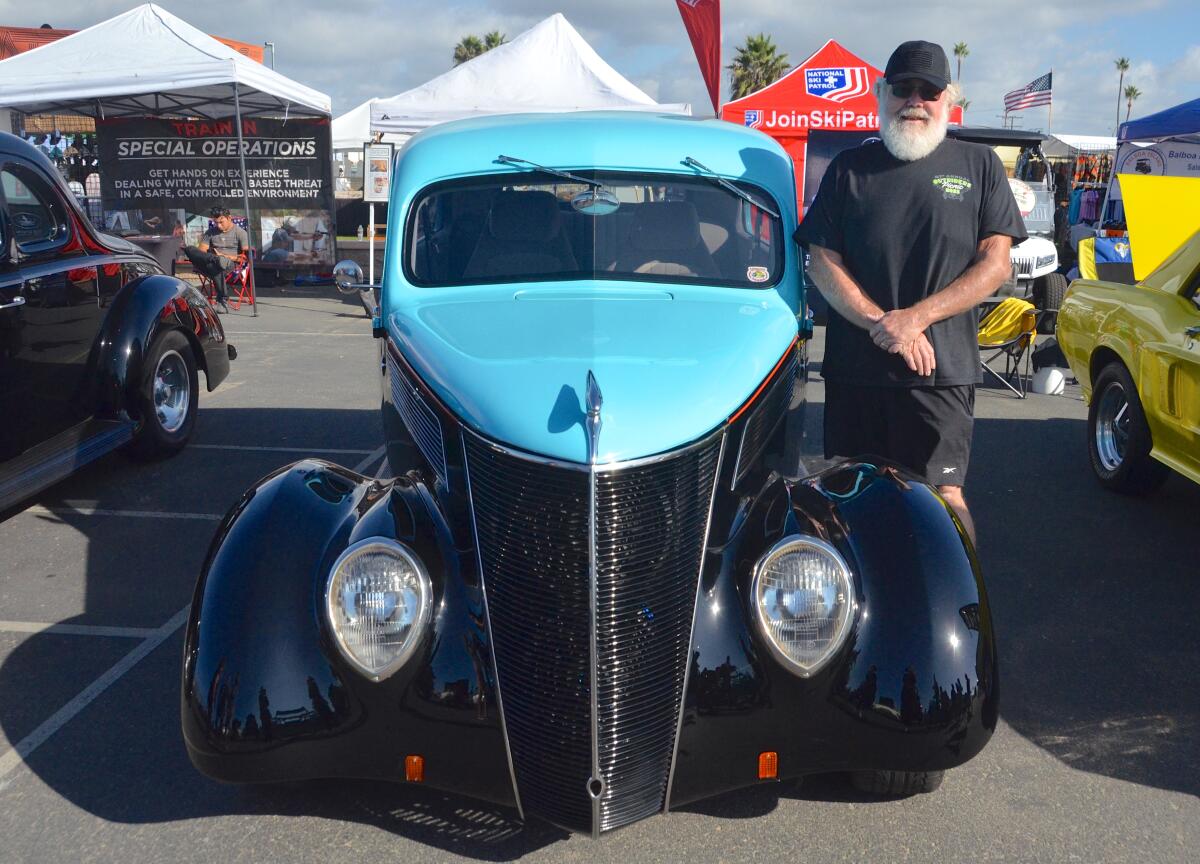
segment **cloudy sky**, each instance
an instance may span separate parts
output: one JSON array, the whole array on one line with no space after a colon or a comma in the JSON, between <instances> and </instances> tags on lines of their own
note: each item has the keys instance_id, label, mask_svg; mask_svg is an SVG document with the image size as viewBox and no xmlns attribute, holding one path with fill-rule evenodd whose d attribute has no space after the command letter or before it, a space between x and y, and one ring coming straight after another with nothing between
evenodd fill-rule
<instances>
[{"instance_id":1,"label":"cloudy sky","mask_svg":"<svg viewBox=\"0 0 1200 864\"><path fill-rule=\"evenodd\" d=\"M949 50L957 42L967 42L970 52L963 65L962 83L970 103L968 123L999 126L1003 94L1054 69L1053 131L1083 134L1112 134L1118 118L1116 57L1128 57L1132 67L1125 80L1143 91L1131 114L1136 117L1200 96L1200 3L1195 0L1093 0L1085 4L1063 0L960 0L956 2L920 2L764 0L723 0L723 61L725 65L748 34L767 33L795 65L832 38L880 68L897 42L918 37L939 42ZM392 96L451 68L453 45L465 35L497 29L512 38L555 11L563 14L613 67L661 102L689 101L698 115L711 109L674 0L384 0L301 0L204 4L163 0L158 4L209 33L254 43L275 42L277 70L332 96L335 116L374 96ZM130 0L64 0L39 7L28 0L0 0L0 25L82 28L132 8ZM1047 110L1026 109L1019 125L1046 130Z\"/></svg>"}]
</instances>

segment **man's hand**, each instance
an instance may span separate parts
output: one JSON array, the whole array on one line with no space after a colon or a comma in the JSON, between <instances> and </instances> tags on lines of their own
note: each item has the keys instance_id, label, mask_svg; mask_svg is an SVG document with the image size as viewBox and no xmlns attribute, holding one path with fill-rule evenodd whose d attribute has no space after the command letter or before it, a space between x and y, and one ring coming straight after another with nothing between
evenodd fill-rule
<instances>
[{"instance_id":1,"label":"man's hand","mask_svg":"<svg viewBox=\"0 0 1200 864\"><path fill-rule=\"evenodd\" d=\"M910 369L922 377L926 377L932 374L936 367L935 351L924 333L920 333L913 341L898 346L890 353L898 353Z\"/></svg>"},{"instance_id":2,"label":"man's hand","mask_svg":"<svg viewBox=\"0 0 1200 864\"><path fill-rule=\"evenodd\" d=\"M870 329L871 338L878 347L892 353L902 353L902 346L909 346L921 336L928 325L922 319L920 313L911 308L886 312Z\"/></svg>"}]
</instances>

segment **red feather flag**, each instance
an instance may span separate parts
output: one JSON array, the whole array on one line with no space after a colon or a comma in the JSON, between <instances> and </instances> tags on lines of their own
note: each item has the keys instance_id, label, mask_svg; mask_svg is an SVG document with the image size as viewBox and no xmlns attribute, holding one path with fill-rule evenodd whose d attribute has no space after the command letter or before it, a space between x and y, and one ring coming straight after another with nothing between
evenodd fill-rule
<instances>
[{"instance_id":1,"label":"red feather flag","mask_svg":"<svg viewBox=\"0 0 1200 864\"><path fill-rule=\"evenodd\" d=\"M720 0L676 0L683 22L688 33L710 96L714 111L718 112L721 63L720 56L721 27L720 22Z\"/></svg>"}]
</instances>

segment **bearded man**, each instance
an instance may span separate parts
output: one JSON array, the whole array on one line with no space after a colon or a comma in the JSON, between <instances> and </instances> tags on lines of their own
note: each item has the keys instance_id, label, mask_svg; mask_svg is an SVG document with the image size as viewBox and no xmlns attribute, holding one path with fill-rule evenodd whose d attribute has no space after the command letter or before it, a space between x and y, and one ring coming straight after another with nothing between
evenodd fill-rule
<instances>
[{"instance_id":1,"label":"bearded man","mask_svg":"<svg viewBox=\"0 0 1200 864\"><path fill-rule=\"evenodd\" d=\"M996 291L1010 274L1010 245L1027 237L1000 158L989 147L945 138L950 110L960 97L944 49L935 43L914 41L902 43L889 58L884 78L876 83L882 139L839 154L829 166L816 197L795 237L811 252L810 276L830 305L822 372L826 385L824 429L826 457L875 454L902 465L937 488L975 541L974 526L962 493L971 448L975 386L982 380L977 343L978 303Z\"/></svg>"}]
</instances>

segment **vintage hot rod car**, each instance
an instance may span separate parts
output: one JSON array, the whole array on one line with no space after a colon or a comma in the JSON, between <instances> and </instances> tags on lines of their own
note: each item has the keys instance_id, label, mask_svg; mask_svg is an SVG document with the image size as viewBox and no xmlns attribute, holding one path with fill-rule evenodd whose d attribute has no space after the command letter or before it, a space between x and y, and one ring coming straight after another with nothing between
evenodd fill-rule
<instances>
[{"instance_id":1,"label":"vintage hot rod car","mask_svg":"<svg viewBox=\"0 0 1200 864\"><path fill-rule=\"evenodd\" d=\"M95 459L125 444L147 455L165 455L184 447L194 427L198 396L198 370L203 370L210 392L227 376L234 353L213 310L195 287L164 274L155 259L127 240L96 231L54 166L37 148L10 134L0 132L0 512L34 494Z\"/></svg>"},{"instance_id":2,"label":"vintage hot rod car","mask_svg":"<svg viewBox=\"0 0 1200 864\"><path fill-rule=\"evenodd\" d=\"M394 479L379 481L315 459L282 468L249 491L222 523L198 582L185 642L181 724L192 761L203 773L228 782L352 776L418 782L519 808L520 814L595 835L697 799L763 781L845 770L884 794L925 791L982 749L996 725L998 695L994 640L988 605L972 545L937 492L893 466L867 458L804 477L796 422L806 370L792 161L770 137L729 123L622 113L498 117L450 123L415 135L396 158L377 333L380 340L384 431Z\"/></svg>"},{"instance_id":3,"label":"vintage hot rod car","mask_svg":"<svg viewBox=\"0 0 1200 864\"><path fill-rule=\"evenodd\" d=\"M1088 446L1093 471L1104 486L1119 492L1146 493L1160 486L1172 469L1200 484L1200 236L1198 232L1142 281L1134 285L1096 280L1076 280L1071 284L1057 321L1058 341L1090 404L1088 418Z\"/></svg>"}]
</instances>

